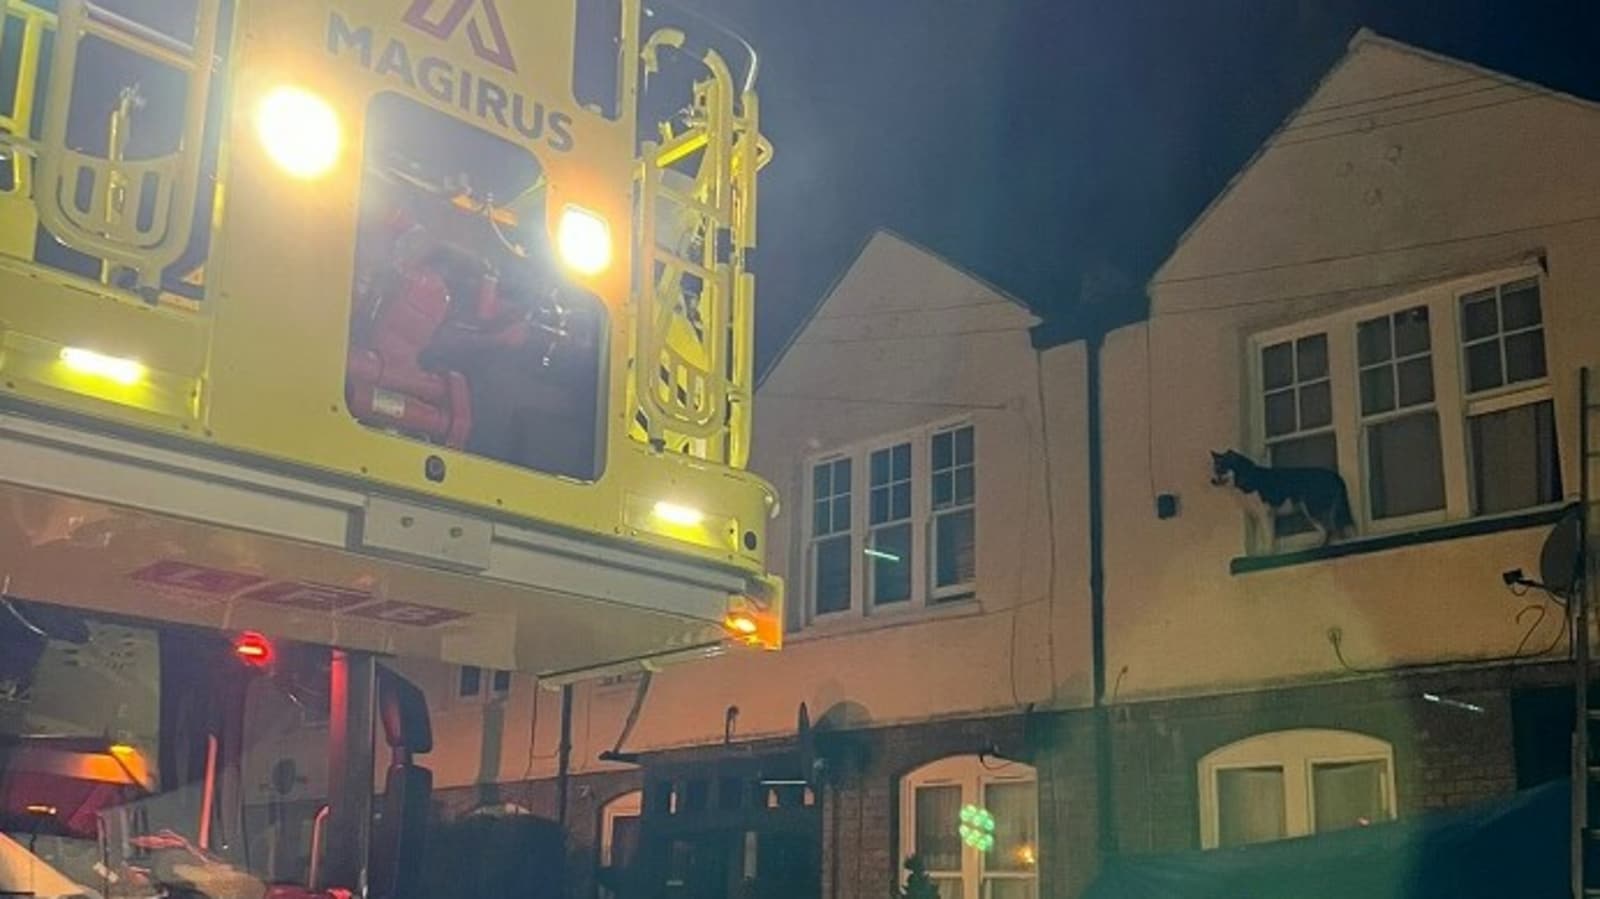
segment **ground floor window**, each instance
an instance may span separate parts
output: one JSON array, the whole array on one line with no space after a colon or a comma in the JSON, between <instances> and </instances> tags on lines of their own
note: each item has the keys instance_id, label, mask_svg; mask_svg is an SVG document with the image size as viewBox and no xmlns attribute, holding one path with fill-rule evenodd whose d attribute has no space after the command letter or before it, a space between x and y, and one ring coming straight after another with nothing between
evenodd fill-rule
<instances>
[{"instance_id":1,"label":"ground floor window","mask_svg":"<svg viewBox=\"0 0 1600 899\"><path fill-rule=\"evenodd\" d=\"M1333 730L1299 729L1262 734L1224 746L1204 757L1199 764L1202 845L1206 848L1226 847L1332 831L1392 818L1395 813L1394 758L1391 744L1357 733Z\"/></svg>"},{"instance_id":2,"label":"ground floor window","mask_svg":"<svg viewBox=\"0 0 1600 899\"><path fill-rule=\"evenodd\" d=\"M940 759L906 775L901 784L901 860L917 855L944 899L1036 899L1039 845L1037 779L1032 766L973 754Z\"/></svg>"}]
</instances>

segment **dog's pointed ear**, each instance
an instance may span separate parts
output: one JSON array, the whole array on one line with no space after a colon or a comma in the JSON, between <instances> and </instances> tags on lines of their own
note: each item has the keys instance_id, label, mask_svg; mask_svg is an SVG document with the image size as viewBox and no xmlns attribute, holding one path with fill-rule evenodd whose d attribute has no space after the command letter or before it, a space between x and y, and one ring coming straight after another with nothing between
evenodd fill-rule
<instances>
[{"instance_id":1,"label":"dog's pointed ear","mask_svg":"<svg viewBox=\"0 0 1600 899\"><path fill-rule=\"evenodd\" d=\"M1214 461L1219 461L1224 458L1224 454L1213 450L1209 452Z\"/></svg>"}]
</instances>

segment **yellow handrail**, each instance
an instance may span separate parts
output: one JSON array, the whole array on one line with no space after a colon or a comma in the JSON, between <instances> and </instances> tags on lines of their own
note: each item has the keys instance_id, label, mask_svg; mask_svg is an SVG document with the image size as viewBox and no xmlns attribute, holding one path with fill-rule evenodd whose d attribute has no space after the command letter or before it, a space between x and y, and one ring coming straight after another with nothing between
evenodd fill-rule
<instances>
[{"instance_id":1,"label":"yellow handrail","mask_svg":"<svg viewBox=\"0 0 1600 899\"><path fill-rule=\"evenodd\" d=\"M145 30L132 30L134 23L83 0L61 0L37 174L45 189L33 194L41 224L66 245L136 273L138 287L150 292L158 288L163 270L183 255L192 233L194 205L199 185L201 154L221 0L199 0L193 46L185 46ZM133 161L119 161L78 151L67 145L67 132L79 50L84 38L92 35L187 73L183 131L175 151L162 157ZM117 216L107 207L117 181L125 187L124 201L133 209L152 208L151 216ZM75 199L80 181L86 176L92 185L90 209L79 208Z\"/></svg>"},{"instance_id":2,"label":"yellow handrail","mask_svg":"<svg viewBox=\"0 0 1600 899\"><path fill-rule=\"evenodd\" d=\"M32 169L27 159L35 153L31 132L39 73L39 64L45 32L56 27L57 15L52 12L22 0L0 0L0 20L19 19L23 24L18 56L17 75L9 115L0 115L0 148L8 149L8 162L12 170L11 187L4 192L26 197L32 195Z\"/></svg>"}]
</instances>

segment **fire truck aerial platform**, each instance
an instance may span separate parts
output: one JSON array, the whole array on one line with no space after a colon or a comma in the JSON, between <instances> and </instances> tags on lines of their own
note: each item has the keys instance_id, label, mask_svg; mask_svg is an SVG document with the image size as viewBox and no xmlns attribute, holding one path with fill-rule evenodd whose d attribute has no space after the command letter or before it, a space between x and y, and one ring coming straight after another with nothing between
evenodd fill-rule
<instances>
[{"instance_id":1,"label":"fire truck aerial platform","mask_svg":"<svg viewBox=\"0 0 1600 899\"><path fill-rule=\"evenodd\" d=\"M696 15L634 0L121 0L0 0L6 20L0 51L0 581L6 602L387 655L536 673L551 682L781 640L782 586L766 569L766 525L778 504L773 488L745 470L751 425L756 175L773 151L759 134L755 53L732 33Z\"/></svg>"}]
</instances>

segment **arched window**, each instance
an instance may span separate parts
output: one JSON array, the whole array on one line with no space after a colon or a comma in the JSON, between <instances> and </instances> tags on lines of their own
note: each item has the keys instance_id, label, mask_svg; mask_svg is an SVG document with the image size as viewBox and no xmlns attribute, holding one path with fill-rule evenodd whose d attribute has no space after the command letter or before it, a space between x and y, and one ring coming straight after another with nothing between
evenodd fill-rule
<instances>
[{"instance_id":1,"label":"arched window","mask_svg":"<svg viewBox=\"0 0 1600 899\"><path fill-rule=\"evenodd\" d=\"M1226 847L1336 830L1395 817L1394 749L1387 742L1357 733L1336 730L1296 729L1262 734L1224 746L1199 760L1199 777L1202 845L1206 848Z\"/></svg>"},{"instance_id":2,"label":"arched window","mask_svg":"<svg viewBox=\"0 0 1600 899\"><path fill-rule=\"evenodd\" d=\"M643 801L642 791L636 790L613 798L602 807L598 851L598 895L603 899L618 896L626 879L626 873L633 862L638 848L640 819Z\"/></svg>"},{"instance_id":3,"label":"arched window","mask_svg":"<svg viewBox=\"0 0 1600 899\"><path fill-rule=\"evenodd\" d=\"M940 891L941 899L1034 899L1038 896L1037 875L1039 844L1037 782L1035 770L1026 764L973 755L947 757L914 770L902 779L900 815L900 862L913 855L919 856ZM973 818L981 831L992 825L992 840L963 838L964 822L972 833Z\"/></svg>"}]
</instances>

